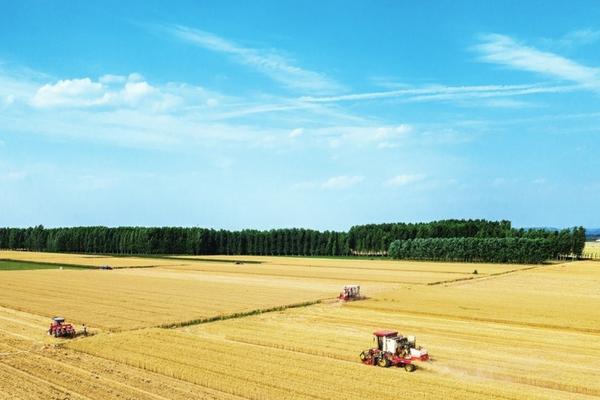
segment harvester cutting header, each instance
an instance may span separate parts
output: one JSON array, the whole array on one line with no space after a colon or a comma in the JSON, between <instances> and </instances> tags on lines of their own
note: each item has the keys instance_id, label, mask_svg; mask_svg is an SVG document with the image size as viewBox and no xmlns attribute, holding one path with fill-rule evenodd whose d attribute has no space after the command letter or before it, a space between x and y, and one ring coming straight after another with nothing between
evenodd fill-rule
<instances>
[{"instance_id":1,"label":"harvester cutting header","mask_svg":"<svg viewBox=\"0 0 600 400\"><path fill-rule=\"evenodd\" d=\"M339 300L343 301L347 301L360 300L364 298L360 293L360 286L355 284L350 284L352 285L345 285L343 289L340 293L338 297Z\"/></svg>"},{"instance_id":2,"label":"harvester cutting header","mask_svg":"<svg viewBox=\"0 0 600 400\"><path fill-rule=\"evenodd\" d=\"M63 317L56 316L52 318L52 322L48 330L48 334L57 338L73 338L79 335L83 335L87 336L87 329L84 324L81 332L77 332L74 326L70 323L66 323Z\"/></svg>"}]
</instances>

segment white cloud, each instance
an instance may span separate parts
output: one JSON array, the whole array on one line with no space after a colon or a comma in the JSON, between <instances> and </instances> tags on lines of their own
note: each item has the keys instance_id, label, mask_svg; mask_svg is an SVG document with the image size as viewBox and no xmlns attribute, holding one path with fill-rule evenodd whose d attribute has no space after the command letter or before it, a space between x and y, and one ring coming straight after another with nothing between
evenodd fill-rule
<instances>
[{"instance_id":1,"label":"white cloud","mask_svg":"<svg viewBox=\"0 0 600 400\"><path fill-rule=\"evenodd\" d=\"M230 55L236 62L253 68L270 78L292 89L305 92L320 93L333 93L344 89L342 85L329 78L324 74L299 67L290 59L272 50L258 49L243 46L212 33L179 25L162 27L168 33L184 41L209 50Z\"/></svg>"},{"instance_id":2,"label":"white cloud","mask_svg":"<svg viewBox=\"0 0 600 400\"><path fill-rule=\"evenodd\" d=\"M60 80L53 84L46 84L39 88L31 100L31 104L37 107L48 107L65 106L84 107L102 104L108 102L108 96L106 91L102 84L97 82L93 82L90 78L82 78L84 79Z\"/></svg>"},{"instance_id":3,"label":"white cloud","mask_svg":"<svg viewBox=\"0 0 600 400\"><path fill-rule=\"evenodd\" d=\"M317 138L324 141L332 148L338 148L346 145L359 146L372 146L382 148L389 148L396 147L403 142L408 139L415 129L410 124L388 125L374 125L363 125L337 126L314 129L311 130Z\"/></svg>"},{"instance_id":4,"label":"white cloud","mask_svg":"<svg viewBox=\"0 0 600 400\"><path fill-rule=\"evenodd\" d=\"M569 59L553 53L541 51L537 49L523 45L506 35L492 34L482 35L482 42L473 49L479 53L481 61L506 66L514 69L533 72L576 83L588 88L596 90L600 89L600 69L586 66Z\"/></svg>"},{"instance_id":5,"label":"white cloud","mask_svg":"<svg viewBox=\"0 0 600 400\"><path fill-rule=\"evenodd\" d=\"M295 138L300 136L304 133L304 129L302 128L297 128L295 129L294 129L287 135L291 138Z\"/></svg>"},{"instance_id":6,"label":"white cloud","mask_svg":"<svg viewBox=\"0 0 600 400\"><path fill-rule=\"evenodd\" d=\"M340 190L347 189L360 183L365 180L363 176L352 176L343 175L339 176L332 177L324 181L304 181L293 184L291 187L294 190L311 190L320 188L330 190Z\"/></svg>"},{"instance_id":7,"label":"white cloud","mask_svg":"<svg viewBox=\"0 0 600 400\"><path fill-rule=\"evenodd\" d=\"M110 84L123 83L127 81L127 77L120 75L107 74L105 75L104 75L99 78L99 82L103 84L110 85Z\"/></svg>"},{"instance_id":8,"label":"white cloud","mask_svg":"<svg viewBox=\"0 0 600 400\"><path fill-rule=\"evenodd\" d=\"M214 98L210 98L206 100L205 104L209 107L217 107L219 104L219 100L218 100Z\"/></svg>"},{"instance_id":9,"label":"white cloud","mask_svg":"<svg viewBox=\"0 0 600 400\"><path fill-rule=\"evenodd\" d=\"M137 102L142 98L151 94L156 90L145 81L136 81L134 82L127 82L122 92L123 98L128 102Z\"/></svg>"},{"instance_id":10,"label":"white cloud","mask_svg":"<svg viewBox=\"0 0 600 400\"><path fill-rule=\"evenodd\" d=\"M144 81L142 76L138 74L130 74L128 78L124 80L113 75L104 75L97 82L88 77L79 79L66 79L53 83L43 84L30 99L30 105L39 108L81 108L103 106L109 106L113 107L126 106L133 107L138 105L143 101L150 102L144 105L154 109L167 107L177 101L176 96L170 93L161 91Z\"/></svg>"},{"instance_id":11,"label":"white cloud","mask_svg":"<svg viewBox=\"0 0 600 400\"><path fill-rule=\"evenodd\" d=\"M245 142L254 147L278 148L289 145L288 137L295 127L311 124L326 117L327 123L333 125L341 119L350 119L346 114L317 105L309 104L300 104L296 101L269 96L249 99L228 96L196 86L173 82L155 86L138 74L122 75L104 75L96 80L89 77L70 79L58 79L38 74L15 74L7 73L0 69L0 89L0 125L7 131L66 137L76 139L102 141L128 147L172 148L185 145L206 146L218 143ZM248 120L258 113L273 113L267 124L263 116L258 123ZM11 105L5 105L3 99L10 95Z\"/></svg>"},{"instance_id":12,"label":"white cloud","mask_svg":"<svg viewBox=\"0 0 600 400\"><path fill-rule=\"evenodd\" d=\"M325 189L346 189L355 185L363 181L365 177L359 176L349 176L344 175L340 176L332 177L321 184L321 187Z\"/></svg>"},{"instance_id":13,"label":"white cloud","mask_svg":"<svg viewBox=\"0 0 600 400\"><path fill-rule=\"evenodd\" d=\"M560 38L555 40L551 39L545 39L544 41L553 45L564 47L571 47L587 45L595 43L600 41L600 30L595 30L588 28L586 29L581 29L572 31L566 34Z\"/></svg>"},{"instance_id":14,"label":"white cloud","mask_svg":"<svg viewBox=\"0 0 600 400\"><path fill-rule=\"evenodd\" d=\"M408 185L423 181L428 177L424 174L401 174L396 176L395 176L388 180L384 182L385 186L395 187L399 187Z\"/></svg>"}]
</instances>

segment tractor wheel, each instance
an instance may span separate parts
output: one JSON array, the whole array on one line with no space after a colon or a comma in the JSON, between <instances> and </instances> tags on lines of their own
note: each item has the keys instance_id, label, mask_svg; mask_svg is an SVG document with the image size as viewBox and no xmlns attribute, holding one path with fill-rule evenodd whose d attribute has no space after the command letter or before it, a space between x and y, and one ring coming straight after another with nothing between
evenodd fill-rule
<instances>
[{"instance_id":1,"label":"tractor wheel","mask_svg":"<svg viewBox=\"0 0 600 400\"><path fill-rule=\"evenodd\" d=\"M364 351L360 353L360 358L362 362L363 362L367 361L370 357L369 351L368 350L364 350Z\"/></svg>"},{"instance_id":2,"label":"tractor wheel","mask_svg":"<svg viewBox=\"0 0 600 400\"><path fill-rule=\"evenodd\" d=\"M405 366L404 367L407 372L414 372L416 370L416 366L413 364L405 364Z\"/></svg>"},{"instance_id":3,"label":"tractor wheel","mask_svg":"<svg viewBox=\"0 0 600 400\"><path fill-rule=\"evenodd\" d=\"M385 357L383 356L379 358L377 362L377 365L381 367L386 368L390 366L390 361Z\"/></svg>"}]
</instances>

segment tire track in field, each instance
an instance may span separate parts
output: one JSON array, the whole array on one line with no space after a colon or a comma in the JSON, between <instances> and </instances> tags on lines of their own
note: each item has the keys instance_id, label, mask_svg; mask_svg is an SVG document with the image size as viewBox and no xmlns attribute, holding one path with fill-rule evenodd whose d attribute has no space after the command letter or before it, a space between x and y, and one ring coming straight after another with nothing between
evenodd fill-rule
<instances>
[{"instance_id":1,"label":"tire track in field","mask_svg":"<svg viewBox=\"0 0 600 400\"><path fill-rule=\"evenodd\" d=\"M41 351L21 351L10 354L13 355L26 352L32 353L32 357L44 360L51 364L55 365L65 371L70 370L78 372L72 375L82 377L91 374L101 383L103 381L111 384L113 389L124 388L130 392L142 394L150 398L158 400L171 400L161 395L147 391L141 388L109 378L100 374L54 358L45 354ZM67 387L42 378L17 366L12 366L5 362L2 364L12 370L19 371L30 380L38 381L42 381L58 390L62 390L68 393L78 395L83 398L92 400L96 398L87 396L72 390ZM85 386L86 382L80 379L81 386ZM162 379L168 379L170 378L160 374ZM80 352L74 351L75 355ZM104 360L102 357L97 358ZM14 346L8 346L15 348Z\"/></svg>"},{"instance_id":2,"label":"tire track in field","mask_svg":"<svg viewBox=\"0 0 600 400\"><path fill-rule=\"evenodd\" d=\"M28 380L41 383L41 384L52 387L56 390L66 393L76 398L82 399L95 400L92 398L71 390L63 386L47 380L38 377L30 373L17 368L7 364L8 363L3 363L3 367L23 376Z\"/></svg>"}]
</instances>

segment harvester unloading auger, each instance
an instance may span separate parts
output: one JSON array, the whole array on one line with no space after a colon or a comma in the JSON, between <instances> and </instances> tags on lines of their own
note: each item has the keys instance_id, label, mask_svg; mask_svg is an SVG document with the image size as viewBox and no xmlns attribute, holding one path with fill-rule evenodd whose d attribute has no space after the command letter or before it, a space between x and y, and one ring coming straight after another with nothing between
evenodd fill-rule
<instances>
[{"instance_id":1,"label":"harvester unloading auger","mask_svg":"<svg viewBox=\"0 0 600 400\"><path fill-rule=\"evenodd\" d=\"M376 365L382 367L389 367L391 366L404 367L406 371L413 372L416 368L412 361L429 361L429 356L427 350L416 346L416 338L413 336L406 337L399 335L397 331L385 330L381 330L373 333L374 339L377 343L377 347L365 350L360 354L360 358L363 363L369 365Z\"/></svg>"}]
</instances>

